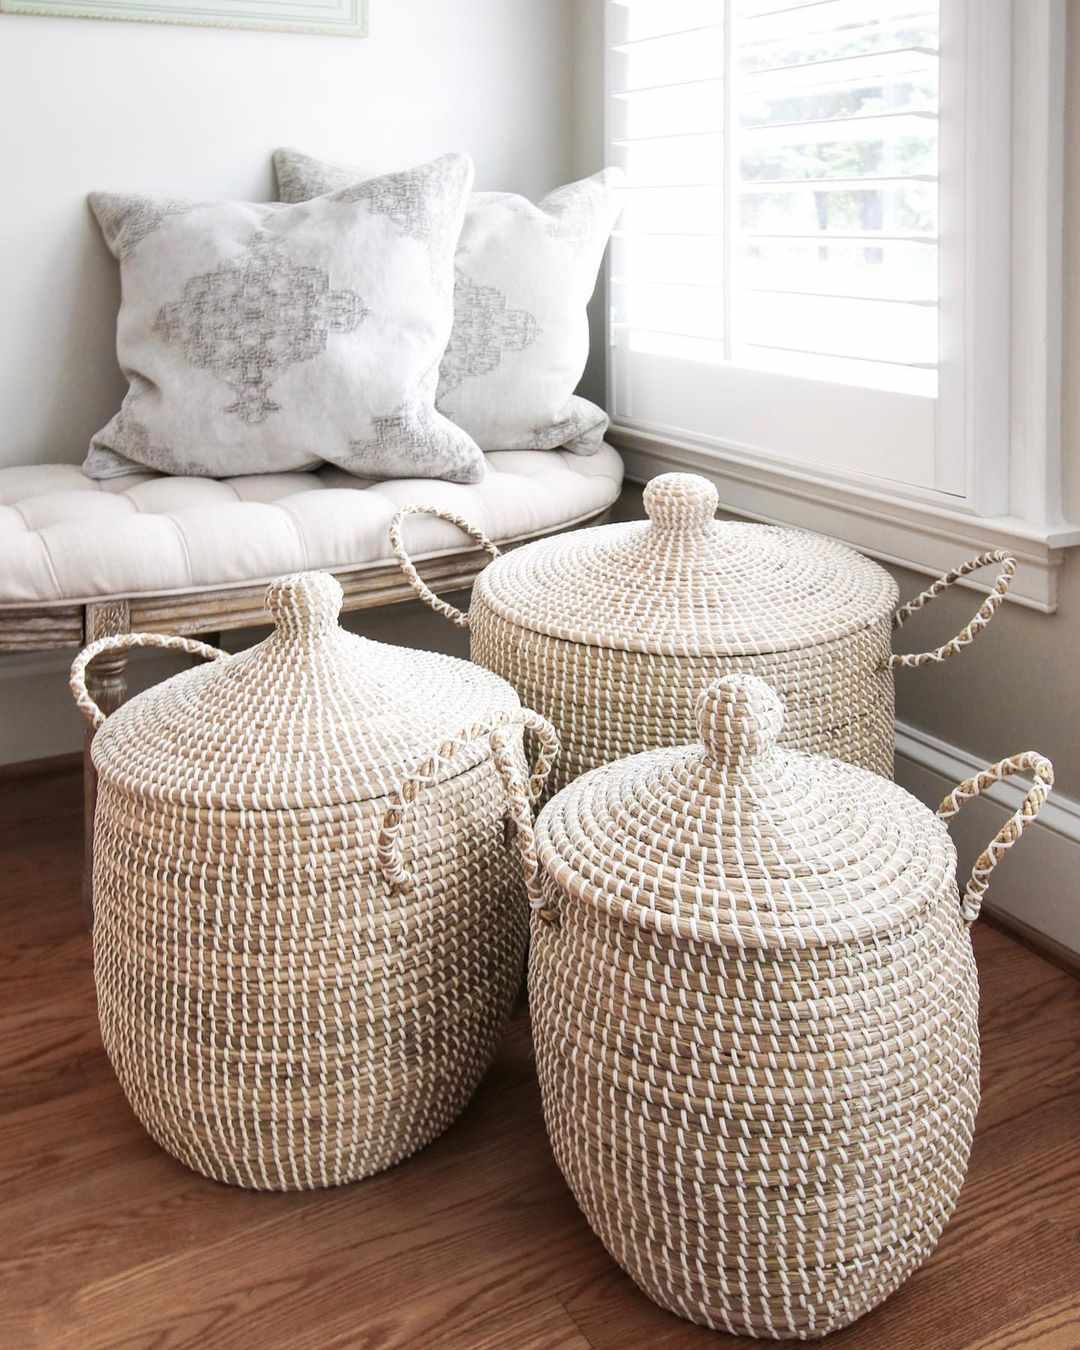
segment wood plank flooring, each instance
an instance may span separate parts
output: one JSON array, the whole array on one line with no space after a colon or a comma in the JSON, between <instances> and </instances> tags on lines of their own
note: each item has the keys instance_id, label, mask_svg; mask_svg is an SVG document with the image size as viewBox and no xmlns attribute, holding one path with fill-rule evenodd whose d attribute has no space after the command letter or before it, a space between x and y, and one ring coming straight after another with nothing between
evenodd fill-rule
<instances>
[{"instance_id":1,"label":"wood plank flooring","mask_svg":"<svg viewBox=\"0 0 1080 1350\"><path fill-rule=\"evenodd\" d=\"M350 1350L612 1350L754 1345L695 1328L655 1308L611 1262L575 1208L546 1145L525 1018L517 1019L490 1074L464 1117L440 1140L404 1166L350 1188L283 1197L246 1193L203 1180L160 1152L130 1114L101 1048L95 1017L89 948L79 910L80 784L76 773L62 771L0 786L0 1347L106 1348ZM933 1259L886 1306L828 1342L839 1350L1076 1350L1080 1345L1080 983L985 924L975 935L983 989L984 1094L971 1170L958 1211Z\"/></svg>"}]
</instances>

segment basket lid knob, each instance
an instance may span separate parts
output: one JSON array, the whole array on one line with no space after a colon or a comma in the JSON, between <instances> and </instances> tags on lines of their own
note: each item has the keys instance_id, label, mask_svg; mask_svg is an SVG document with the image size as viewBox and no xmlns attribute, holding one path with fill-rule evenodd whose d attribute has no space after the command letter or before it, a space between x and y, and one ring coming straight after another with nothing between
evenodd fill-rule
<instances>
[{"instance_id":1,"label":"basket lid knob","mask_svg":"<svg viewBox=\"0 0 1080 1350\"><path fill-rule=\"evenodd\" d=\"M784 723L784 709L782 701L769 684L757 676L746 674L734 674L716 680L699 695L696 708L697 725L708 754L721 765L734 766L766 753L775 745Z\"/></svg>"},{"instance_id":2,"label":"basket lid knob","mask_svg":"<svg viewBox=\"0 0 1080 1350\"><path fill-rule=\"evenodd\" d=\"M646 485L643 496L644 509L653 525L665 529L702 530L712 521L718 506L718 492L713 484L699 475L680 473L667 473L654 478Z\"/></svg>"},{"instance_id":3,"label":"basket lid knob","mask_svg":"<svg viewBox=\"0 0 1080 1350\"><path fill-rule=\"evenodd\" d=\"M266 592L265 607L273 618L278 632L287 637L306 640L322 636L335 629L343 602L343 591L338 581L330 573L315 571L284 576L271 583Z\"/></svg>"}]
</instances>

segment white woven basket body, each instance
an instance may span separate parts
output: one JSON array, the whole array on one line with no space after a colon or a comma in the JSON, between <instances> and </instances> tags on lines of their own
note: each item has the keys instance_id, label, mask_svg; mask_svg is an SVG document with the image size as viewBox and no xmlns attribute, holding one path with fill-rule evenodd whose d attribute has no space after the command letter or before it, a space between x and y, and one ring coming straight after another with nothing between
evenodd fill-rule
<instances>
[{"instance_id":1,"label":"white woven basket body","mask_svg":"<svg viewBox=\"0 0 1080 1350\"><path fill-rule=\"evenodd\" d=\"M520 983L527 933L520 863L506 820L527 810L522 725L541 733L551 760L550 728L521 708L512 690L493 676L448 657L401 651L346 635L335 624L341 591L331 577L312 574L275 584L278 631L259 647L184 673L132 701L107 721L93 743L100 778L95 837L95 974L103 1041L130 1103L149 1133L180 1161L217 1180L260 1189L309 1188L357 1180L403 1159L444 1130L461 1111L489 1062Z\"/></svg>"},{"instance_id":2,"label":"white woven basket body","mask_svg":"<svg viewBox=\"0 0 1080 1350\"><path fill-rule=\"evenodd\" d=\"M457 778L438 804L418 803L408 834L437 841L411 894L392 896L376 869L376 843L383 811L351 807L295 813L253 813L229 821L221 812L147 811L146 804L105 781L98 799L95 868L95 972L103 1042L134 1112L156 1141L191 1168L215 1179L264 1190L327 1186L367 1176L400 1160L440 1134L460 1113L486 1069L520 983L527 925L514 858L502 839L505 790L490 762Z\"/></svg>"},{"instance_id":3,"label":"white woven basket body","mask_svg":"<svg viewBox=\"0 0 1080 1350\"><path fill-rule=\"evenodd\" d=\"M788 748L830 755L891 778L894 770L895 718L894 676L888 666L892 621L884 617L855 632L806 648L753 655L685 655L639 652L568 641L524 628L495 612L487 602L482 577L475 589L470 613L471 659L510 682L526 705L540 710L557 727L562 748L551 778L553 789L562 788L587 770L644 750L691 743L697 734L693 719L694 700L713 680L726 674L755 673L768 681L787 702L789 714L782 742Z\"/></svg>"},{"instance_id":4,"label":"white woven basket body","mask_svg":"<svg viewBox=\"0 0 1080 1350\"><path fill-rule=\"evenodd\" d=\"M549 801L535 826L541 884L533 890L530 1003L546 1123L558 1164L589 1222L620 1266L661 1306L714 1329L771 1338L820 1336L854 1321L889 1295L932 1251L957 1201L966 1170L979 1096L978 988L969 932L990 868L1040 808L1053 777L1049 762L1031 752L997 766L947 799L942 815L1008 772L1034 772L1029 798L977 865L962 906L955 878L955 851L942 823L904 790L860 768L780 749L782 706L762 680L744 674L717 681L698 700L699 745L642 754L588 773Z\"/></svg>"},{"instance_id":5,"label":"white woven basket body","mask_svg":"<svg viewBox=\"0 0 1080 1350\"><path fill-rule=\"evenodd\" d=\"M884 569L837 541L801 531L716 519L717 491L707 480L691 474L665 474L648 483L643 498L648 521L604 526L533 542L503 557L477 526L437 508L405 507L394 520L389 536L407 577L427 603L457 624L471 627L471 658L511 682L525 703L553 720L563 745L553 784L560 788L586 770L638 751L694 741L693 699L713 680L730 673L757 673L773 686L788 706L784 746L833 756L892 778L895 731L894 669L943 661L972 642L1000 605L1016 565L1002 553L985 554L948 574L898 612L896 584ZM465 529L495 559L475 583L470 613L466 616L426 588L403 545L402 528L406 516L437 515ZM972 621L951 641L933 652L893 655L891 631L961 577L993 561L1004 564L998 581Z\"/></svg>"},{"instance_id":6,"label":"white woven basket body","mask_svg":"<svg viewBox=\"0 0 1080 1350\"><path fill-rule=\"evenodd\" d=\"M956 1204L966 1170L978 1100L977 986L970 945L955 892L943 896L920 929L839 952L807 952L785 964L707 943L650 940L610 914L563 911L558 929L537 921L530 950L530 1004L546 1124L558 1164L584 1214L614 1259L657 1304L689 1320L734 1333L776 1338L820 1336L850 1323L880 1303L930 1255ZM846 990L849 1004L827 996L829 982Z\"/></svg>"}]
</instances>

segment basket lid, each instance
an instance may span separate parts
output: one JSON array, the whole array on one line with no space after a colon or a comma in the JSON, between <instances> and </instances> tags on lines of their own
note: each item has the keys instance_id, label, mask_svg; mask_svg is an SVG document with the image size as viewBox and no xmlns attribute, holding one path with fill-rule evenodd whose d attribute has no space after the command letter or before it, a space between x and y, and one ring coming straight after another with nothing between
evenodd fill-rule
<instances>
[{"instance_id":1,"label":"basket lid","mask_svg":"<svg viewBox=\"0 0 1080 1350\"><path fill-rule=\"evenodd\" d=\"M701 476L673 472L652 479L644 490L644 505L649 520L604 526L537 541L502 557L480 575L476 591L501 618L546 635L591 646L669 655L748 655L802 648L845 636L891 615L899 599L896 584L883 568L835 540L807 532L741 522L714 520L719 498L715 487Z\"/></svg>"},{"instance_id":2,"label":"basket lid","mask_svg":"<svg viewBox=\"0 0 1080 1350\"><path fill-rule=\"evenodd\" d=\"M269 637L252 648L181 673L145 691L110 716L93 740L93 760L101 773L141 794L196 805L262 810L343 804L383 797L398 786L403 776L442 742L475 723L520 706L514 690L498 676L458 658L378 643L346 632L337 623L344 595L336 578L313 571L283 578L268 586L265 603L276 627ZM457 774L489 755L487 741L477 741L453 761Z\"/></svg>"},{"instance_id":3,"label":"basket lid","mask_svg":"<svg viewBox=\"0 0 1080 1350\"><path fill-rule=\"evenodd\" d=\"M780 749L776 743L783 724L783 704L768 684L756 676L741 673L717 680L700 695L696 709L702 744L640 754L591 771L558 794L542 813L536 829L541 865L570 895L644 926L728 945L764 948L858 942L902 924L930 902L955 875L955 851L943 823L910 794L888 779L830 758Z\"/></svg>"}]
</instances>

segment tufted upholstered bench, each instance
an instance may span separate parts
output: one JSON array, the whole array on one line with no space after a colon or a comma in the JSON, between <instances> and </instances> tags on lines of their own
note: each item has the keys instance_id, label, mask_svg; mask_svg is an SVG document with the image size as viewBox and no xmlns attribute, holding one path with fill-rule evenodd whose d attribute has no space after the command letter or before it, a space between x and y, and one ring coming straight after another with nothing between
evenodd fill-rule
<instances>
[{"instance_id":1,"label":"tufted upholstered bench","mask_svg":"<svg viewBox=\"0 0 1080 1350\"><path fill-rule=\"evenodd\" d=\"M331 570L343 585L346 611L356 611L414 598L390 553L386 530L396 509L410 503L434 504L466 516L503 547L603 517L619 495L623 469L617 452L605 444L595 456L581 457L562 451L507 451L488 454L488 475L475 486L416 479L377 482L356 478L328 465L316 473L291 473L216 480L139 473L104 481L88 480L77 466L58 464L0 468L0 653L75 648L104 636L140 630L175 634L216 633L263 623L264 584L278 575L311 568ZM450 524L425 516L409 526L412 556L428 560L424 576L438 592L469 586L488 558ZM126 698L126 652L99 656L87 672L89 692L105 711L115 710ZM88 754L85 761L88 840L93 816L94 780Z\"/></svg>"}]
</instances>

